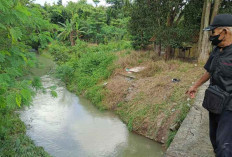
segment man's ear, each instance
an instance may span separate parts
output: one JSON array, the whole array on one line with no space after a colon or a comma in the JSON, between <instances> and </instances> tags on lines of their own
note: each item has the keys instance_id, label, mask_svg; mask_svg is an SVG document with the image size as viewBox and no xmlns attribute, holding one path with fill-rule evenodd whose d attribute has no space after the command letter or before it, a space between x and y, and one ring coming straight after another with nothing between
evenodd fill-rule
<instances>
[{"instance_id":1,"label":"man's ear","mask_svg":"<svg viewBox=\"0 0 232 157\"><path fill-rule=\"evenodd\" d=\"M230 30L226 27L224 29L223 27L223 31L225 32L226 35L229 31Z\"/></svg>"}]
</instances>

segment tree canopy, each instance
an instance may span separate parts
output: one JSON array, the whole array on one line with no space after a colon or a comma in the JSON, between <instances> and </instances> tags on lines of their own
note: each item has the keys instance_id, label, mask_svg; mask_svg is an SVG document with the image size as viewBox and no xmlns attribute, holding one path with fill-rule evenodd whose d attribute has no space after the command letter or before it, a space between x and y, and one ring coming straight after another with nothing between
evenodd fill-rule
<instances>
[{"instance_id":1,"label":"tree canopy","mask_svg":"<svg viewBox=\"0 0 232 157\"><path fill-rule=\"evenodd\" d=\"M119 41L123 40L132 42L133 47L137 49L145 48L153 42L165 49L167 55L171 55L171 48L177 48L189 43L197 43L202 24L202 17L204 10L204 4L207 1L195 0L157 0L153 1L147 0L107 0L109 7L88 5L86 0L82 0L77 2L70 2L64 7L61 0L56 4L51 5L45 3L43 7L28 0L0 0L0 10L1 14L0 23L1 45L0 50L0 99L2 106L15 106L21 106L22 103L28 104L30 99L30 90L29 86L36 82L28 80L20 80L26 71L23 70L36 65L35 56L29 51L32 49L39 51L47 48L52 41L57 40L65 44L75 46L79 41L100 44L107 44L113 41ZM219 13L231 13L231 0L221 0L218 6ZM214 5L218 0L210 1L211 5L210 9L214 11ZM94 2L98 4L99 0Z\"/></svg>"}]
</instances>

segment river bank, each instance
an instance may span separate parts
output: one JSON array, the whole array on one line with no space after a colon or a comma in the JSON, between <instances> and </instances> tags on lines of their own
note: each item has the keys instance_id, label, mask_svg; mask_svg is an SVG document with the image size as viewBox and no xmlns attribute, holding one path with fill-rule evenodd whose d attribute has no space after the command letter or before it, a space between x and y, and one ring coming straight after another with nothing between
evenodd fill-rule
<instances>
[{"instance_id":1,"label":"river bank","mask_svg":"<svg viewBox=\"0 0 232 157\"><path fill-rule=\"evenodd\" d=\"M184 61L176 59L165 62L152 51L135 51L129 48L127 42L122 43L114 43L107 45L89 46L85 43L81 43L69 50L69 53L62 54L67 56L65 62L63 58L54 58L59 65L58 70L60 78L65 82L67 89L76 94L84 96L88 99L101 110L110 110L117 114L127 126L129 130L137 133L148 138L161 143L166 148L170 145L179 127L186 116L190 108L193 101L188 99L184 92L204 73L203 65L198 65L196 61ZM47 50L55 57L62 52L59 51L65 46L55 43ZM138 67L144 69L139 72L131 72L129 70ZM70 53L72 49L73 53ZM79 53L74 53L76 51Z\"/></svg>"},{"instance_id":2,"label":"river bank","mask_svg":"<svg viewBox=\"0 0 232 157\"><path fill-rule=\"evenodd\" d=\"M128 131L127 127L113 112L107 111L100 111L89 101L82 97L79 97L72 93L66 90L64 84L59 80L48 75L43 75L41 79L44 88L49 89L51 86L56 87L57 98L53 98L50 94L48 89L48 93L38 92L33 101L33 106L22 111L20 115L21 118L28 127L27 130L27 134L37 145L42 146L50 155L58 157L86 157L90 156L103 157L139 157L143 156L148 157L163 157L163 151L161 145L158 143Z\"/></svg>"},{"instance_id":3,"label":"river bank","mask_svg":"<svg viewBox=\"0 0 232 157\"><path fill-rule=\"evenodd\" d=\"M186 88L191 85L194 79L195 81L201 73L203 68L193 63L188 63L177 60L173 60L166 63L160 60L153 61L149 59L150 57L144 52L134 52L128 53L128 51L120 51L116 54L120 57L112 63L119 68L115 68L109 78L101 81L96 85L102 87L100 90L95 91L103 95L101 101L96 106L101 109L108 109L119 115L119 116L124 122L129 130L153 140L163 143L164 148L168 146L177 130L178 126L171 131L170 128L174 125L180 125L185 116L188 112L189 106L192 102L189 102L183 94ZM40 65L48 72L52 70L54 65L51 65L51 57L45 56L49 58L44 58L40 61L46 62ZM143 71L136 73L128 74L126 68L131 68L137 66L146 67ZM95 100L93 95L88 94L88 90L80 94L92 100ZM65 82L70 91L75 91L76 86L71 86L74 82ZM39 69L33 69L35 74L44 74L43 70ZM180 82L172 82L172 78L178 78ZM188 78L191 74L195 78ZM46 66L48 62L51 66ZM42 152L46 153L41 147ZM76 95L80 93L76 91ZM40 152L37 149L36 152Z\"/></svg>"},{"instance_id":4,"label":"river bank","mask_svg":"<svg viewBox=\"0 0 232 157\"><path fill-rule=\"evenodd\" d=\"M1 109L0 112L0 123L1 127L0 152L0 156L4 157L7 156L36 156L49 157L50 155L41 147L36 146L34 142L26 135L26 127L19 117L18 113L17 112L16 114L14 110L5 110Z\"/></svg>"},{"instance_id":5,"label":"river bank","mask_svg":"<svg viewBox=\"0 0 232 157\"><path fill-rule=\"evenodd\" d=\"M189 113L183 122L176 135L173 141L168 149L166 153L166 157L187 157L185 156L194 157L215 157L215 156L212 145L209 138L209 122L208 111L202 107L202 103L204 98L205 91L209 85L209 81L200 87L198 91L196 96L195 101Z\"/></svg>"},{"instance_id":6,"label":"river bank","mask_svg":"<svg viewBox=\"0 0 232 157\"><path fill-rule=\"evenodd\" d=\"M19 116L18 110L9 108L1 108L0 111L0 127L1 125L0 132L0 156L36 156L49 157L50 155L41 147L35 145L34 141L31 140L26 134L27 127L26 126L21 120ZM37 68L35 68L31 69L31 74L23 77L28 77L37 76L39 77L47 73L54 67L54 63L49 59L45 57L39 57L39 63Z\"/></svg>"},{"instance_id":7,"label":"river bank","mask_svg":"<svg viewBox=\"0 0 232 157\"><path fill-rule=\"evenodd\" d=\"M202 75L204 71L201 65L199 65L195 62L186 62L179 60L173 60L165 62L161 59L152 60L152 52L144 52L132 51L131 54L124 56L126 52L122 51L123 52L118 52L118 56L123 56L118 58L114 63L118 68L115 69L109 79L105 80L104 89L106 90L105 95L102 101L102 105L106 108L113 111L120 116L120 117L127 125L129 130L135 132L148 138L162 143L165 148L169 146L183 120L184 120L194 100L189 100L185 93L186 90ZM136 67L145 68L139 72L127 72L128 70ZM172 81L175 79L179 81Z\"/></svg>"}]
</instances>

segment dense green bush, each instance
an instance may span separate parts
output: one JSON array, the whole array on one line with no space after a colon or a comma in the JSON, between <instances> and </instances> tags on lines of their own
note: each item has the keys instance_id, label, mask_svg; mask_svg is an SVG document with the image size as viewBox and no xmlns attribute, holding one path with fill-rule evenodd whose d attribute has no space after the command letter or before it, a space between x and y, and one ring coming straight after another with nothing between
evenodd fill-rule
<instances>
[{"instance_id":1,"label":"dense green bush","mask_svg":"<svg viewBox=\"0 0 232 157\"><path fill-rule=\"evenodd\" d=\"M41 156L46 157L50 155L44 151L42 147L38 147L34 145L33 141L27 136L26 135L26 127L22 121L20 120L19 115L12 111L12 110L5 108L0 108L0 155L1 157L22 156Z\"/></svg>"},{"instance_id":2,"label":"dense green bush","mask_svg":"<svg viewBox=\"0 0 232 157\"><path fill-rule=\"evenodd\" d=\"M57 75L60 79L66 83L68 89L79 94L85 93L87 98L91 100L94 104L101 108L100 103L103 97L103 89L101 83L110 76L114 68L113 62L116 57L115 52L122 50L131 48L130 42L127 41L111 42L107 44L100 44L96 46L92 46L83 41L77 40L76 45L72 47L70 46L65 46L59 42L54 42L50 45L48 50L52 55L54 59L59 65L56 70ZM64 55L66 56L63 58L57 59L57 56L61 56Z\"/></svg>"},{"instance_id":3,"label":"dense green bush","mask_svg":"<svg viewBox=\"0 0 232 157\"><path fill-rule=\"evenodd\" d=\"M123 40L116 42L110 42L107 44L99 44L99 46L90 48L91 50L96 52L100 51L109 52L115 52L126 49L130 49L131 48L131 44L130 41L126 41Z\"/></svg>"},{"instance_id":4,"label":"dense green bush","mask_svg":"<svg viewBox=\"0 0 232 157\"><path fill-rule=\"evenodd\" d=\"M43 149L36 146L34 144L26 135L26 128L18 116L14 111L24 106L31 104L33 95L34 95L36 90L43 89L39 78L32 79L25 76L30 74L30 69L36 66L37 61L34 53L29 51L34 46L34 42L37 43L35 48L45 48L51 38L50 37L50 33L43 30L47 21L43 19L39 11L35 14L34 9L29 8L30 4L29 1L21 0L13 1L15 0L0 0L0 11L1 15L0 22L0 156L49 156ZM33 42L31 38L35 39Z\"/></svg>"},{"instance_id":5,"label":"dense green bush","mask_svg":"<svg viewBox=\"0 0 232 157\"><path fill-rule=\"evenodd\" d=\"M86 93L86 98L88 99L99 108L99 109L104 110L105 108L101 103L103 99L104 95L104 93L103 86L101 85L98 85L94 86L88 89Z\"/></svg>"},{"instance_id":6,"label":"dense green bush","mask_svg":"<svg viewBox=\"0 0 232 157\"><path fill-rule=\"evenodd\" d=\"M61 65L57 67L56 72L56 76L62 80L63 82L67 84L68 83L69 83L72 78L74 70L73 67L70 66L66 64L62 65Z\"/></svg>"},{"instance_id":7,"label":"dense green bush","mask_svg":"<svg viewBox=\"0 0 232 157\"><path fill-rule=\"evenodd\" d=\"M56 61L56 63L60 65L65 63L66 62L70 59L70 55L69 54L71 53L71 49L61 43L54 42L53 44L49 45L49 50L48 52L52 54L54 57L54 61Z\"/></svg>"},{"instance_id":8,"label":"dense green bush","mask_svg":"<svg viewBox=\"0 0 232 157\"><path fill-rule=\"evenodd\" d=\"M78 90L81 91L82 91L93 86L99 82L101 80L105 79L110 76L111 72L108 67L112 64L114 57L115 56L111 53L103 52L89 52L84 54L80 57L80 58L78 62L78 67L75 71L74 75L74 79L77 84Z\"/></svg>"}]
</instances>

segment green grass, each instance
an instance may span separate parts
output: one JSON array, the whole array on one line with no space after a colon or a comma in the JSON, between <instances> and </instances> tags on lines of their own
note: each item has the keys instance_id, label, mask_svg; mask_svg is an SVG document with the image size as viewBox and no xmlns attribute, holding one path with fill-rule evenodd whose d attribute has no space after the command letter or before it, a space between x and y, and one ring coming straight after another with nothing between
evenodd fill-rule
<instances>
[{"instance_id":1,"label":"green grass","mask_svg":"<svg viewBox=\"0 0 232 157\"><path fill-rule=\"evenodd\" d=\"M178 126L181 126L182 123L186 117L189 112L190 108L191 107L186 104L190 104L188 105L192 104L194 102L193 100L187 101L187 99L185 99L184 100L183 95L185 88L179 87L175 87L172 95L169 99L169 101L174 102L178 102L178 105L176 105L175 110L179 110L179 113L176 118L174 122L174 123L178 123ZM165 144L167 148L169 147L175 136L177 132L177 130L175 131L169 131L168 139L167 140Z\"/></svg>"},{"instance_id":2,"label":"green grass","mask_svg":"<svg viewBox=\"0 0 232 157\"><path fill-rule=\"evenodd\" d=\"M26 135L26 128L24 124L20 119L18 114L16 114L13 110L5 109L0 109L0 156L5 157L17 156L34 157L38 157L38 156L42 157L46 157L50 156L47 152L46 153L42 147L40 147L36 146L32 140L27 136Z\"/></svg>"},{"instance_id":3,"label":"green grass","mask_svg":"<svg viewBox=\"0 0 232 157\"><path fill-rule=\"evenodd\" d=\"M47 51L51 54L58 65L57 70L57 77L61 79L67 86L68 90L72 91L78 95L83 95L89 99L95 105L102 110L106 109L106 106L103 105L102 102L104 96L105 90L103 87L102 82L110 77L113 71L116 67L114 66L113 62L116 58L115 52L126 49L129 49L130 49L130 43L126 41L116 42L110 43L106 45L101 44L97 46L87 46L85 42L80 42L80 44L73 47L66 46L62 43L52 43ZM56 57L59 56L64 56L65 53L66 57L65 61L63 57ZM65 52L62 52L62 48L66 50ZM86 46L80 46L84 44ZM126 53L130 53L130 50Z\"/></svg>"},{"instance_id":4,"label":"green grass","mask_svg":"<svg viewBox=\"0 0 232 157\"><path fill-rule=\"evenodd\" d=\"M167 138L166 147L168 148L172 142L177 132L177 130L175 131L169 131L168 140Z\"/></svg>"},{"instance_id":5,"label":"green grass","mask_svg":"<svg viewBox=\"0 0 232 157\"><path fill-rule=\"evenodd\" d=\"M111 43L107 45L100 44L99 46L87 47L89 46L79 47L77 46L72 48L73 51L68 51L66 61L61 56L60 60L56 61L59 65L59 73L62 78L68 77L68 79L64 79L68 89L77 94L78 95L83 95L89 99L95 105L102 110L110 108L107 104L103 104L106 91L103 84L111 75L114 69L121 67L118 65L113 65L114 61L124 57L131 56L126 62L130 63L130 61L136 59L135 66L146 61L150 61L150 53L144 53L141 55L137 55L133 58L132 50L128 47L128 43ZM191 82L188 79L186 83L181 82L174 87L170 96L161 102L157 102L156 104L151 104L146 101L147 97L143 92L137 93L137 96L129 102L119 102L116 106L115 110L120 117L127 125L129 130L140 129L144 121L149 124L147 128L148 135L155 136L158 131L153 125L156 121L157 116L161 113L165 113L161 124L168 123L176 123L181 124L188 112L190 108L187 104L192 102L187 102L186 98L184 94L187 87ZM171 60L167 62L158 61L150 65L150 69L154 72L149 75L154 77L162 75L169 76L172 78L181 78L190 74L190 70L194 68L194 64L185 63L179 60ZM64 52L60 52L59 43L55 45L52 45L53 49L47 50L56 57L56 54L61 54L62 56ZM171 105L177 103L175 110L178 114L176 119L169 119L173 114ZM165 145L169 146L175 135L176 131L170 133ZM165 87L166 83L161 81L157 86ZM123 51L118 58L115 52L123 50ZM51 52L55 49L59 50L55 53Z\"/></svg>"},{"instance_id":6,"label":"green grass","mask_svg":"<svg viewBox=\"0 0 232 157\"><path fill-rule=\"evenodd\" d=\"M16 113L14 108L10 108L10 109L6 107L7 108L0 108L0 157L22 156L23 157L45 157L50 156L47 152L46 153L42 147L40 147L36 146L32 140L26 135L26 128L25 124L21 121L18 114ZM30 72L25 76L24 75L21 79L37 77L38 80L40 76L46 75L44 74L49 74L55 66L54 62L52 62L51 58L52 57L47 54L41 56L37 55L38 62L37 67L29 69ZM56 95L55 91L52 91L52 95ZM36 81L36 84L41 83ZM32 82L32 84L35 83L35 82Z\"/></svg>"},{"instance_id":7,"label":"green grass","mask_svg":"<svg viewBox=\"0 0 232 157\"><path fill-rule=\"evenodd\" d=\"M130 118L127 125L128 126L128 130L131 131L133 130L133 123L134 119L135 118L131 117Z\"/></svg>"},{"instance_id":8,"label":"green grass","mask_svg":"<svg viewBox=\"0 0 232 157\"><path fill-rule=\"evenodd\" d=\"M101 110L105 110L106 108L102 103L102 101L104 96L103 92L104 94L104 90L102 86L96 86L98 85L94 86L90 88L86 91L86 95L85 95L87 99L88 99L94 104Z\"/></svg>"}]
</instances>

